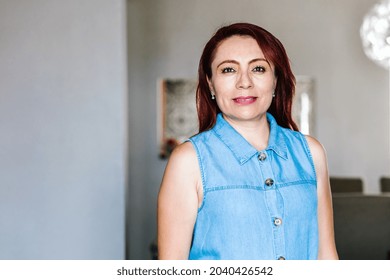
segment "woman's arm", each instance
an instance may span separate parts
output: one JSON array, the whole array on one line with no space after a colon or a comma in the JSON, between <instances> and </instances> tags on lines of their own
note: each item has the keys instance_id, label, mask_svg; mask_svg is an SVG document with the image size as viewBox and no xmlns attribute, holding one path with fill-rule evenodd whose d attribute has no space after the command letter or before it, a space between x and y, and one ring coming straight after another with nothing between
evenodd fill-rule
<instances>
[{"instance_id":1,"label":"woman's arm","mask_svg":"<svg viewBox=\"0 0 390 280\"><path fill-rule=\"evenodd\" d=\"M174 149L167 164L161 185L158 197L158 242L158 259L188 259L192 238L194 226L196 219L199 202L201 200L199 194L202 188L200 172L197 158L195 150L190 142L185 142Z\"/></svg>"},{"instance_id":2,"label":"woman's arm","mask_svg":"<svg viewBox=\"0 0 390 280\"><path fill-rule=\"evenodd\" d=\"M326 153L324 148L314 137L306 136L314 162L317 178L318 211L319 242L319 246L318 259L338 259L338 256L335 244L333 216L332 199L330 187L327 163Z\"/></svg>"}]
</instances>

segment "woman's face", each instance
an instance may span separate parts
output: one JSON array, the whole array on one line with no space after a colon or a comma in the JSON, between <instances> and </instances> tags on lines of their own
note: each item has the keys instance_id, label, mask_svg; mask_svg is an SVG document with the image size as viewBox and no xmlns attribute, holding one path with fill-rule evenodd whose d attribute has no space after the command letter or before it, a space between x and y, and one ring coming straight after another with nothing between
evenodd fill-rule
<instances>
[{"instance_id":1,"label":"woman's face","mask_svg":"<svg viewBox=\"0 0 390 280\"><path fill-rule=\"evenodd\" d=\"M224 40L218 47L211 65L212 73L212 78L208 80L210 89L215 95L217 103L226 120L237 121L246 121L259 120L264 116L271 104L277 80L274 74L274 65L266 60L263 53L255 39L248 36L233 36Z\"/></svg>"}]
</instances>

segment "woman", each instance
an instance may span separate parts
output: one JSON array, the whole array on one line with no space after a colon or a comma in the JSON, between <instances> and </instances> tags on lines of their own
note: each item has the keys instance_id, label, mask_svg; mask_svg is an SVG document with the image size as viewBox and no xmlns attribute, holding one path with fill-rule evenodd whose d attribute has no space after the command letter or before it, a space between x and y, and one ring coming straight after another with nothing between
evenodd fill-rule
<instances>
[{"instance_id":1,"label":"woman","mask_svg":"<svg viewBox=\"0 0 390 280\"><path fill-rule=\"evenodd\" d=\"M325 152L321 144L312 137L301 135L291 116L292 101L295 87L295 81L284 46L272 34L258 26L246 23L238 23L220 28L205 46L199 65L199 82L197 90L197 106L199 122L199 133L177 147L173 152L166 167L158 199L158 247L160 259L337 259L334 237L331 197Z\"/></svg>"}]
</instances>

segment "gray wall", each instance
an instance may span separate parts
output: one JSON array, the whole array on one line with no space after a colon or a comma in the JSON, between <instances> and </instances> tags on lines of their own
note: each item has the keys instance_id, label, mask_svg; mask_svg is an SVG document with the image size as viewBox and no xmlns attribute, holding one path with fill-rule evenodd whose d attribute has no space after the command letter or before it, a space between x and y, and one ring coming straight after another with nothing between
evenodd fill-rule
<instances>
[{"instance_id":1,"label":"gray wall","mask_svg":"<svg viewBox=\"0 0 390 280\"><path fill-rule=\"evenodd\" d=\"M166 161L158 159L157 124L157 78L196 78L198 60L204 44L220 25L237 21L249 21L265 27L282 41L289 53L294 71L298 75L311 75L316 81L316 103L315 108L317 129L314 134L324 145L328 154L330 174L334 176L356 176L364 178L364 193L379 193L379 176L389 174L389 100L388 73L369 60L363 53L359 32L363 17L378 0L318 0L314 1L300 0L212 0L185 1L181 0L128 0L129 26L129 67L130 121L129 126L131 133L129 144L130 153L129 224L130 258L149 258L148 247L156 234L156 197Z\"/></svg>"},{"instance_id":2,"label":"gray wall","mask_svg":"<svg viewBox=\"0 0 390 280\"><path fill-rule=\"evenodd\" d=\"M126 2L122 0L20 0L16 1L0 0L0 249L0 259L123 259L125 252L125 201L127 134L127 91Z\"/></svg>"}]
</instances>

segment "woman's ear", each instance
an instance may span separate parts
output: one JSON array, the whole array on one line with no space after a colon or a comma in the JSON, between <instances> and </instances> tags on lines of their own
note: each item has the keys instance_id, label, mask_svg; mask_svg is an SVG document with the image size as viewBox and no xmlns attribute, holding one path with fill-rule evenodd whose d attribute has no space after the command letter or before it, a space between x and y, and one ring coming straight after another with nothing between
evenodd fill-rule
<instances>
[{"instance_id":1,"label":"woman's ear","mask_svg":"<svg viewBox=\"0 0 390 280\"><path fill-rule=\"evenodd\" d=\"M274 84L274 90L273 91L275 92L277 85L277 81L278 79L275 75Z\"/></svg>"},{"instance_id":2,"label":"woman's ear","mask_svg":"<svg viewBox=\"0 0 390 280\"><path fill-rule=\"evenodd\" d=\"M210 96L212 100L215 100L216 99L215 94L214 88L212 83L207 76L207 80L211 96Z\"/></svg>"},{"instance_id":3,"label":"woman's ear","mask_svg":"<svg viewBox=\"0 0 390 280\"><path fill-rule=\"evenodd\" d=\"M209 78L207 76L207 80L210 92L213 93L215 93L213 85Z\"/></svg>"}]
</instances>

